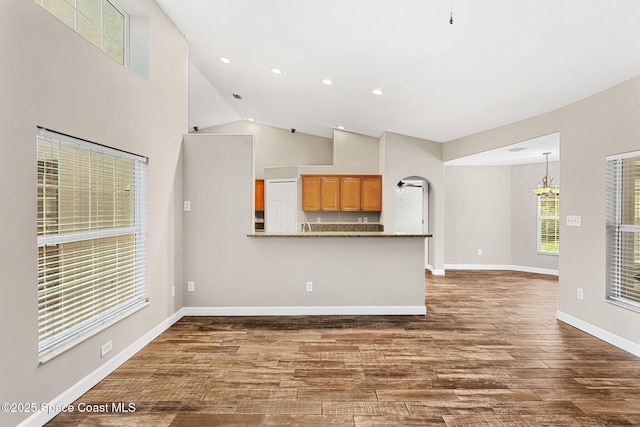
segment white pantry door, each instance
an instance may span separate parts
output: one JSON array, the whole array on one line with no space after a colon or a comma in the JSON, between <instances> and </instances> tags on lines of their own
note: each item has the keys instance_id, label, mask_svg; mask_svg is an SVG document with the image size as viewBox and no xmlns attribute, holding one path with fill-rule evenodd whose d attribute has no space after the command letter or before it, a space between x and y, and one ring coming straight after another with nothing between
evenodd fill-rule
<instances>
[{"instance_id":1,"label":"white pantry door","mask_svg":"<svg viewBox=\"0 0 640 427\"><path fill-rule=\"evenodd\" d=\"M265 180L266 205L265 208L265 232L294 232L298 231L297 216L297 180Z\"/></svg>"}]
</instances>

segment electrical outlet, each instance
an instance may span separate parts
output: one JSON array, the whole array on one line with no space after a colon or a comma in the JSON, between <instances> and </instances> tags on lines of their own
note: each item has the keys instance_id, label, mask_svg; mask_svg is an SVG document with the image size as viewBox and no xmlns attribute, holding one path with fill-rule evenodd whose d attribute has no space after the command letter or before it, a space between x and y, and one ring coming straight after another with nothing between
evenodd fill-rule
<instances>
[{"instance_id":1,"label":"electrical outlet","mask_svg":"<svg viewBox=\"0 0 640 427\"><path fill-rule=\"evenodd\" d=\"M577 288L577 297L579 300L583 300L584 297L584 293L583 288Z\"/></svg>"},{"instance_id":2,"label":"electrical outlet","mask_svg":"<svg viewBox=\"0 0 640 427\"><path fill-rule=\"evenodd\" d=\"M100 351L101 357L103 357L112 350L112 342L111 340L102 345Z\"/></svg>"},{"instance_id":3,"label":"electrical outlet","mask_svg":"<svg viewBox=\"0 0 640 427\"><path fill-rule=\"evenodd\" d=\"M187 284L187 290L190 292L194 292L195 290L195 282L193 281L188 281Z\"/></svg>"},{"instance_id":4,"label":"electrical outlet","mask_svg":"<svg viewBox=\"0 0 640 427\"><path fill-rule=\"evenodd\" d=\"M368 223L368 217L364 217L363 219L364 223Z\"/></svg>"},{"instance_id":5,"label":"electrical outlet","mask_svg":"<svg viewBox=\"0 0 640 427\"><path fill-rule=\"evenodd\" d=\"M321 217L317 217L316 219L316 223L321 223Z\"/></svg>"},{"instance_id":6,"label":"electrical outlet","mask_svg":"<svg viewBox=\"0 0 640 427\"><path fill-rule=\"evenodd\" d=\"M580 227L581 225L581 216L570 215L566 215L566 225L569 226Z\"/></svg>"},{"instance_id":7,"label":"electrical outlet","mask_svg":"<svg viewBox=\"0 0 640 427\"><path fill-rule=\"evenodd\" d=\"M306 291L308 292L312 292L313 290L313 282L309 281L307 281L306 284Z\"/></svg>"},{"instance_id":8,"label":"electrical outlet","mask_svg":"<svg viewBox=\"0 0 640 427\"><path fill-rule=\"evenodd\" d=\"M483 255L483 251L482 249L478 249L477 253L480 257L481 256Z\"/></svg>"},{"instance_id":9,"label":"electrical outlet","mask_svg":"<svg viewBox=\"0 0 640 427\"><path fill-rule=\"evenodd\" d=\"M184 201L183 210L186 211L191 211L191 202L189 201Z\"/></svg>"},{"instance_id":10,"label":"electrical outlet","mask_svg":"<svg viewBox=\"0 0 640 427\"><path fill-rule=\"evenodd\" d=\"M362 217L358 217L358 223L362 223Z\"/></svg>"},{"instance_id":11,"label":"electrical outlet","mask_svg":"<svg viewBox=\"0 0 640 427\"><path fill-rule=\"evenodd\" d=\"M174 297L175 297L175 286L172 286L171 291L171 296Z\"/></svg>"}]
</instances>

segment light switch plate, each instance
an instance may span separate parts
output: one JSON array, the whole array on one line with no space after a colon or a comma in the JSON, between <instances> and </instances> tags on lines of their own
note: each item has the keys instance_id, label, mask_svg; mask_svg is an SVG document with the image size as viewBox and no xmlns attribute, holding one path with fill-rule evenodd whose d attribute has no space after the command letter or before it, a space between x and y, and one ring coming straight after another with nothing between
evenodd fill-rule
<instances>
[{"instance_id":1,"label":"light switch plate","mask_svg":"<svg viewBox=\"0 0 640 427\"><path fill-rule=\"evenodd\" d=\"M190 211L191 209L191 202L189 201L184 201L184 211Z\"/></svg>"},{"instance_id":2,"label":"light switch plate","mask_svg":"<svg viewBox=\"0 0 640 427\"><path fill-rule=\"evenodd\" d=\"M569 226L580 227L581 225L581 216L571 215L567 215L566 218L566 225Z\"/></svg>"}]
</instances>

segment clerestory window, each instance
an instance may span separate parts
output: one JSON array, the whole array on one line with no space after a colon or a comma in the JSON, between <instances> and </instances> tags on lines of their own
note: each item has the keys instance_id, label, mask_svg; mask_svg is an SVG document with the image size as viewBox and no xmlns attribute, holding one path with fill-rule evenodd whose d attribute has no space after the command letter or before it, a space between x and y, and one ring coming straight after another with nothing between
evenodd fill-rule
<instances>
[{"instance_id":1,"label":"clerestory window","mask_svg":"<svg viewBox=\"0 0 640 427\"><path fill-rule=\"evenodd\" d=\"M127 65L127 23L128 19L126 13L113 2L109 0L35 0L35 2L43 7L86 39L101 49L122 65Z\"/></svg>"}]
</instances>

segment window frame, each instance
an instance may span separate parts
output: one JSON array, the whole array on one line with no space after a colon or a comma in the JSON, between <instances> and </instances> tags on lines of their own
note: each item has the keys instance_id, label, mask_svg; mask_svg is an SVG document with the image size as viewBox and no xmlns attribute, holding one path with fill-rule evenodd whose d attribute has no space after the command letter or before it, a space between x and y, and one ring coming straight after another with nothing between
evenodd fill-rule
<instances>
[{"instance_id":1,"label":"window frame","mask_svg":"<svg viewBox=\"0 0 640 427\"><path fill-rule=\"evenodd\" d=\"M560 200L560 194L549 196L543 195L537 196L537 229L536 233L537 253L541 255L559 255L559 245L560 237L559 239L560 217L560 210L559 206ZM543 221L553 221L557 222L558 236L558 250L554 251L546 250L542 248L542 239L543 235L542 230L542 225ZM550 216L546 215L542 215L542 200L546 198L557 198L557 215Z\"/></svg>"},{"instance_id":2,"label":"window frame","mask_svg":"<svg viewBox=\"0 0 640 427\"><path fill-rule=\"evenodd\" d=\"M76 33L105 53L111 58L125 67L129 69L129 56L130 46L129 42L130 28L129 30L130 19L129 15L122 7L112 0L100 0L100 27L98 28L100 32L100 46L97 45L83 34L79 29L79 15L84 16L78 9L77 4L77 0L64 0L65 3L73 9L74 17L74 25L72 26L45 6L44 0L33 0L37 4L57 18L66 25L73 29ZM123 16L123 29L122 62L110 54L105 48L105 37L111 39L104 31L104 1L108 2L113 8Z\"/></svg>"},{"instance_id":3,"label":"window frame","mask_svg":"<svg viewBox=\"0 0 640 427\"><path fill-rule=\"evenodd\" d=\"M638 219L640 208L637 204L640 199L640 171L636 170L633 176L634 180L633 184L634 202L632 206L628 204L625 195L624 186L630 184L630 181L624 182L624 160L632 160L638 163L636 169L640 168L640 150L616 155L607 156L606 161L606 288L606 302L640 313L640 283L632 286L629 282L629 273L638 283L640 274L635 271L628 271L624 261L632 259L635 267L636 261L636 241L640 236L640 223ZM623 208L634 207L634 224L628 224L623 219ZM625 240L622 233L633 233L634 244L631 255L626 250ZM626 297L621 294L633 295L636 299Z\"/></svg>"},{"instance_id":4,"label":"window frame","mask_svg":"<svg viewBox=\"0 0 640 427\"><path fill-rule=\"evenodd\" d=\"M120 224L115 210L107 210L107 217L112 214L114 224L111 228L99 224L84 230L84 224L75 230L77 218L70 222L62 213L63 189L76 188L73 179L78 179L78 170L71 170L75 161L57 161L55 168L56 184L46 180L46 174L39 175L49 160L39 154L37 160L38 186L43 188L42 193L38 191L38 231L37 235L38 279L38 351L40 363L44 363L145 307L149 304L147 280L147 203L148 159L143 157L38 127L36 131L36 146L39 151L46 144L60 147L79 156L87 156L89 152L113 158L114 162L131 168L132 189L120 193L133 192L128 213L124 214L125 224ZM115 273L128 278L104 278L105 272L92 269L90 273L82 272L82 284L69 291L69 282L79 280L63 278L78 273L81 263L78 259L87 256L86 251L82 256L76 253L74 259L71 248L68 254L62 255L65 243L71 247L85 243L91 246L90 259L94 262L129 257L129 263L125 269L109 265L108 274ZM91 314L79 322L71 320L77 313L63 303L48 303L47 299L66 292L71 294L69 299L89 295L92 302L80 304L83 310L91 309ZM52 217L56 219L51 232L40 225L51 222L45 207L47 186L56 191ZM91 186L102 189L100 180L92 176L80 175L80 179L91 182ZM60 316L60 312L65 316L62 321L64 328L51 327L52 317ZM120 239L133 239L123 249L115 249L117 255L112 254L114 242L120 248ZM117 185L112 185L113 189L104 194L111 195L114 200L119 196ZM75 212L75 195L65 195L67 202L73 197ZM119 301L113 304L105 304L104 299ZM47 285L52 286L41 293L40 288ZM71 171L76 174L76 178L68 178ZM54 256L53 261L48 261L47 256ZM110 177L99 173L99 178Z\"/></svg>"}]
</instances>

